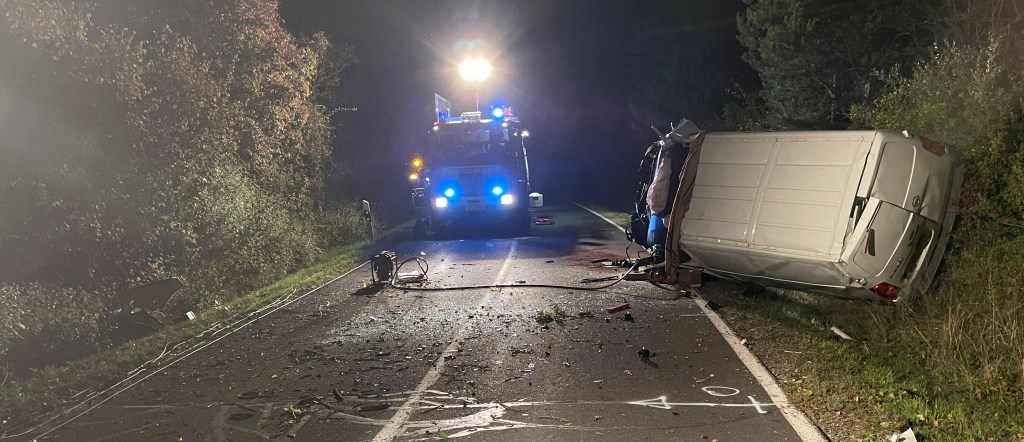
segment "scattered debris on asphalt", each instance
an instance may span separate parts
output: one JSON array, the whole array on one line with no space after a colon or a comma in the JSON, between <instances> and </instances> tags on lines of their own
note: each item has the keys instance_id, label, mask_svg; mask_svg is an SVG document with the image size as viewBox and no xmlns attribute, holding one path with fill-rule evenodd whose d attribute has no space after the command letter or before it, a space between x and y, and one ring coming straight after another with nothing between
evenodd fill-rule
<instances>
[{"instance_id":1,"label":"scattered debris on asphalt","mask_svg":"<svg viewBox=\"0 0 1024 442\"><path fill-rule=\"evenodd\" d=\"M549 217L543 216L537 216L534 222L535 225L553 225L554 221Z\"/></svg>"},{"instance_id":2,"label":"scattered debris on asphalt","mask_svg":"<svg viewBox=\"0 0 1024 442\"><path fill-rule=\"evenodd\" d=\"M721 307L722 306L712 300L708 300L705 306L710 309L714 311L718 311Z\"/></svg>"},{"instance_id":3,"label":"scattered debris on asphalt","mask_svg":"<svg viewBox=\"0 0 1024 442\"><path fill-rule=\"evenodd\" d=\"M549 314L545 312L539 312L535 318L536 322L540 324L545 325L550 323L554 321L554 318Z\"/></svg>"},{"instance_id":4,"label":"scattered debris on asphalt","mask_svg":"<svg viewBox=\"0 0 1024 442\"><path fill-rule=\"evenodd\" d=\"M261 396L259 392L255 391L247 391L249 392L245 392L238 395L238 398L244 400L250 400L258 398Z\"/></svg>"},{"instance_id":5,"label":"scattered debris on asphalt","mask_svg":"<svg viewBox=\"0 0 1024 442\"><path fill-rule=\"evenodd\" d=\"M642 347L637 353L640 358L643 359L649 359L654 356L655 356L655 353L653 353L648 349L646 347Z\"/></svg>"},{"instance_id":6,"label":"scattered debris on asphalt","mask_svg":"<svg viewBox=\"0 0 1024 442\"><path fill-rule=\"evenodd\" d=\"M357 407L356 410L360 412L377 411L388 409L391 406L387 403L379 402L378 403L364 404Z\"/></svg>"},{"instance_id":7,"label":"scattered debris on asphalt","mask_svg":"<svg viewBox=\"0 0 1024 442\"><path fill-rule=\"evenodd\" d=\"M630 322L634 322L635 321L633 316L632 316L630 311L627 311L624 315L622 319L624 321Z\"/></svg>"},{"instance_id":8,"label":"scattered debris on asphalt","mask_svg":"<svg viewBox=\"0 0 1024 442\"><path fill-rule=\"evenodd\" d=\"M628 303L624 303L615 306L609 307L606 309L607 313L611 314L616 313L620 311L626 310L630 308L630 304Z\"/></svg>"}]
</instances>

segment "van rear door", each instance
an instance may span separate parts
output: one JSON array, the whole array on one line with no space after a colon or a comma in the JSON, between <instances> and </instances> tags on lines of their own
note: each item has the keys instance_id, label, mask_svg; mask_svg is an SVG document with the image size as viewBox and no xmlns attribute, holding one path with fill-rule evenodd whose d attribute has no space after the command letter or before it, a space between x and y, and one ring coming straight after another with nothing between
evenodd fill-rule
<instances>
[{"instance_id":1,"label":"van rear door","mask_svg":"<svg viewBox=\"0 0 1024 442\"><path fill-rule=\"evenodd\" d=\"M856 245L854 249L848 249L844 254L852 265L850 269L851 276L855 279L866 279L869 288L879 283L884 282L899 286L903 276L901 272L912 258L909 256L918 242L922 218L901 207L872 197L866 206L865 213L853 234L851 243Z\"/></svg>"}]
</instances>

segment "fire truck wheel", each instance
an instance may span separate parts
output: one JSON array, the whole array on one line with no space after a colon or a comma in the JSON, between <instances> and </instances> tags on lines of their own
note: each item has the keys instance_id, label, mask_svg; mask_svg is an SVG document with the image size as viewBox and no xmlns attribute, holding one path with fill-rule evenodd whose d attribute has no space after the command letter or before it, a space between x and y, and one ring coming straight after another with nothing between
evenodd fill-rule
<instances>
[{"instance_id":1,"label":"fire truck wheel","mask_svg":"<svg viewBox=\"0 0 1024 442\"><path fill-rule=\"evenodd\" d=\"M528 212L525 216L517 216L511 220L513 234L516 236L529 236L532 222L532 218L530 216Z\"/></svg>"},{"instance_id":2,"label":"fire truck wheel","mask_svg":"<svg viewBox=\"0 0 1024 442\"><path fill-rule=\"evenodd\" d=\"M426 222L422 220L418 220L413 227L413 237L416 239L426 239L428 232L428 226Z\"/></svg>"}]
</instances>

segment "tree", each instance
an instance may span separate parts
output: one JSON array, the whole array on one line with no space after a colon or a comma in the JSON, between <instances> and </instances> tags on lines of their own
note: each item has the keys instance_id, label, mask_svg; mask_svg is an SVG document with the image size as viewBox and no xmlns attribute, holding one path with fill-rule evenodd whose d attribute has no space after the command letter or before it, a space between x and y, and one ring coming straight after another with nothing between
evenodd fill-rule
<instances>
[{"instance_id":1,"label":"tree","mask_svg":"<svg viewBox=\"0 0 1024 442\"><path fill-rule=\"evenodd\" d=\"M940 29L940 17L935 0L873 0L866 2L847 0L746 0L747 10L738 17L739 41L747 50L743 57L758 73L764 86L760 94L766 103L770 125L779 128L838 128L847 125L851 105L868 101L878 94L880 74L896 69L905 71L928 53Z\"/></svg>"},{"instance_id":2,"label":"tree","mask_svg":"<svg viewBox=\"0 0 1024 442\"><path fill-rule=\"evenodd\" d=\"M126 5L117 0L83 3L37 0L0 0L0 151L0 280L7 307L0 316L0 355L6 339L18 334L6 325L33 323L30 316L76 310L52 308L64 298L66 305L98 305L107 294L138 284L175 275L186 280L186 294L174 298L182 309L199 307L268 282L311 261L337 237L326 234L324 186L334 133L324 101L338 81L337 71L351 61L349 52L333 52L324 34L298 39L283 28L275 0L184 1L171 4L144 0ZM77 297L95 297L89 302L66 300L62 293Z\"/></svg>"}]
</instances>

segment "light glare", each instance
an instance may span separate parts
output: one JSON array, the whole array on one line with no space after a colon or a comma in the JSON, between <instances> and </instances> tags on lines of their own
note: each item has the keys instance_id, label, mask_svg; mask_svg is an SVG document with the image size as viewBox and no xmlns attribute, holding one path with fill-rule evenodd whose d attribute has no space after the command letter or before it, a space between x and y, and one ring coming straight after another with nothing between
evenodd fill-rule
<instances>
[{"instance_id":1,"label":"light glare","mask_svg":"<svg viewBox=\"0 0 1024 442\"><path fill-rule=\"evenodd\" d=\"M462 78L468 81L481 81L489 77L492 69L490 64L487 60L481 59L467 59L460 64L459 68L459 72Z\"/></svg>"}]
</instances>

